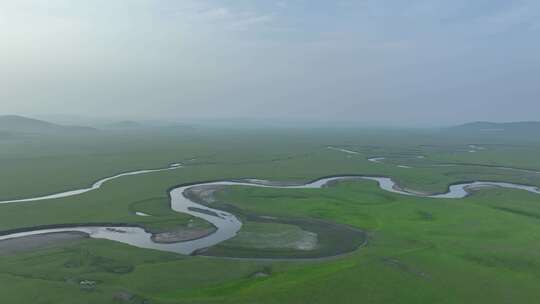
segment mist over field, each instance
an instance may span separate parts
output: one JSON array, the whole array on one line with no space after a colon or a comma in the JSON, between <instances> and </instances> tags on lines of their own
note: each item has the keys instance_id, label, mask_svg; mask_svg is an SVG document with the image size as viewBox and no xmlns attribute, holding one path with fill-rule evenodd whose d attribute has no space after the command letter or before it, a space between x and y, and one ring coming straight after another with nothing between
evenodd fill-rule
<instances>
[{"instance_id":1,"label":"mist over field","mask_svg":"<svg viewBox=\"0 0 540 304\"><path fill-rule=\"evenodd\" d=\"M269 1L185 0L181 1L129 0L72 1L68 0L6 0L0 2L0 83L0 113L28 115L39 117L96 117L109 120L134 119L183 121L202 120L236 120L306 122L349 122L366 125L446 125L478 120L501 121L537 120L540 109L538 80L540 76L540 2L533 0L431 0L395 1L391 0L337 1Z\"/></svg>"}]
</instances>

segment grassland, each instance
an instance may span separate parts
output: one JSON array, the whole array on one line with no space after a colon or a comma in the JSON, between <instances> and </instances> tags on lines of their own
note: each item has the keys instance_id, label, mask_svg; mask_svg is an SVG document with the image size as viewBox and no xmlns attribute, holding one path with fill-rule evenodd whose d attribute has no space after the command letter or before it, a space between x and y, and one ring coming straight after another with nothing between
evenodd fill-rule
<instances>
[{"instance_id":1,"label":"grassland","mask_svg":"<svg viewBox=\"0 0 540 304\"><path fill-rule=\"evenodd\" d=\"M540 198L536 195L516 190L487 189L461 200L442 200L408 197L381 191L372 181L342 182L334 187L304 190L232 187L218 193L220 200L243 214L311 221L324 221L369 232L369 244L352 254L330 260L310 261L269 261L190 257L134 248L113 242L88 239L41 250L0 257L0 300L7 303L173 303L404 303L528 303L539 296L540 270L539 241ZM477 164L540 169L538 142L516 142L512 139L497 139L450 137L439 139L435 133L417 132L384 132L349 130L227 131L197 130L179 134L161 131L157 134L135 134L129 133L92 135L82 138L11 138L0 141L1 186L0 195L4 199L25 197L87 186L99 178L128 170L163 167L170 163L184 161L187 167L177 170L123 178L108 183L98 191L59 200L0 206L0 230L57 224L102 222L138 224L158 230L188 223L192 218L169 211L166 190L174 185L196 181L250 177L276 180L305 181L328 175L343 174L385 175L394 177L403 186L421 191L443 192L450 183L472 179L495 180L540 185L540 175L465 164ZM296 223L263 223L246 219L246 224L239 237L212 248L216 252L233 252L243 248L252 253L271 245L280 250L292 250L285 244L266 244L251 234L285 233L293 242L310 230ZM327 149L328 145L346 147L360 154L348 154ZM474 153L466 151L469 144L485 145L487 150ZM389 161L377 164L366 160L374 156L387 157ZM460 163L454 167L431 167L438 163ZM134 216L136 211L155 215L149 218ZM89 289L79 283L86 280L96 282ZM395 166L409 161L413 168L406 169ZM414 155L425 155L425 159L412 160Z\"/></svg>"}]
</instances>

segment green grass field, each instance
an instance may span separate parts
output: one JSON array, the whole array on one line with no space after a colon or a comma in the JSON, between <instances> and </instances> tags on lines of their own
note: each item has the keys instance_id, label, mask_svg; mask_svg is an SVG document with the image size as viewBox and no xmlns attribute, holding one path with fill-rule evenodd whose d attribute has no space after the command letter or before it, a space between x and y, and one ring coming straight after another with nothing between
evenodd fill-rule
<instances>
[{"instance_id":1,"label":"green grass field","mask_svg":"<svg viewBox=\"0 0 540 304\"><path fill-rule=\"evenodd\" d=\"M409 197L381 191L373 181L352 181L321 189L294 190L230 187L216 194L222 204L236 211L245 224L238 236L209 250L212 255L253 256L264 251L294 256L303 251L293 245L318 231L318 249L337 248L324 233L306 223L321 222L347 226L368 233L368 243L353 253L336 258L306 261L237 260L215 257L190 257L136 248L108 241L87 239L29 252L0 256L0 298L3 303L312 303L532 303L540 294L537 287L540 282L540 196L517 190L485 189L464 199L448 200ZM80 137L10 138L0 140L0 199L21 198L90 186L97 179L130 170L164 167L171 163L185 162L186 167L176 170L122 178L106 184L102 189L75 197L32 203L0 205L0 231L45 225L87 223L126 223L142 225L156 231L188 224L192 217L172 212L168 207L167 189L178 184L216 179L255 178L285 181L307 181L328 175L358 174L391 176L403 186L419 191L444 192L451 183L467 180L497 180L540 186L540 174L494 168L489 166L506 166L540 171L540 142L531 141L450 136L442 139L437 132L417 131L350 130L252 130L194 130L176 134L164 131L146 134L110 133ZM351 154L330 150L327 146L343 147L360 153ZM274 217L288 222L252 220L253 216ZM368 162L368 157L386 157L383 163ZM471 144L486 148L474 153L468 151ZM97 284L89 288L79 285L85 279ZM149 213L154 217L138 217L135 212ZM451 167L433 167L437 164L457 164ZM413 168L401 168L396 165L407 165Z\"/></svg>"}]
</instances>

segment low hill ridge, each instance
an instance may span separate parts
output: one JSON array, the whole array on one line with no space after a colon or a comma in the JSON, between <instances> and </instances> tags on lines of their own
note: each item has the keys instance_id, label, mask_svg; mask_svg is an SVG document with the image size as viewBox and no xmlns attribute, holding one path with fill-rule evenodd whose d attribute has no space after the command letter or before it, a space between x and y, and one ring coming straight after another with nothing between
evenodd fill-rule
<instances>
[{"instance_id":1,"label":"low hill ridge","mask_svg":"<svg viewBox=\"0 0 540 304\"><path fill-rule=\"evenodd\" d=\"M92 132L97 130L89 127L75 126L66 126L53 123L41 120L26 117L17 115L0 115L0 132L21 133L55 133L78 132Z\"/></svg>"}]
</instances>

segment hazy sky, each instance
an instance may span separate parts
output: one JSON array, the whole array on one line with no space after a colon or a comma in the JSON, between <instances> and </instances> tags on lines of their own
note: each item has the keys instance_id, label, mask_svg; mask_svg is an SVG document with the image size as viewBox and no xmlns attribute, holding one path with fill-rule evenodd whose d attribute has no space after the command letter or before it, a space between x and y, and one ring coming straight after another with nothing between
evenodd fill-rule
<instances>
[{"instance_id":1,"label":"hazy sky","mask_svg":"<svg viewBox=\"0 0 540 304\"><path fill-rule=\"evenodd\" d=\"M242 117L314 120L353 120L364 123L423 124L460 122L470 120L540 120L540 0L530 0L283 0L0 0L0 113L33 114L75 114L131 118L231 118Z\"/></svg>"}]
</instances>

